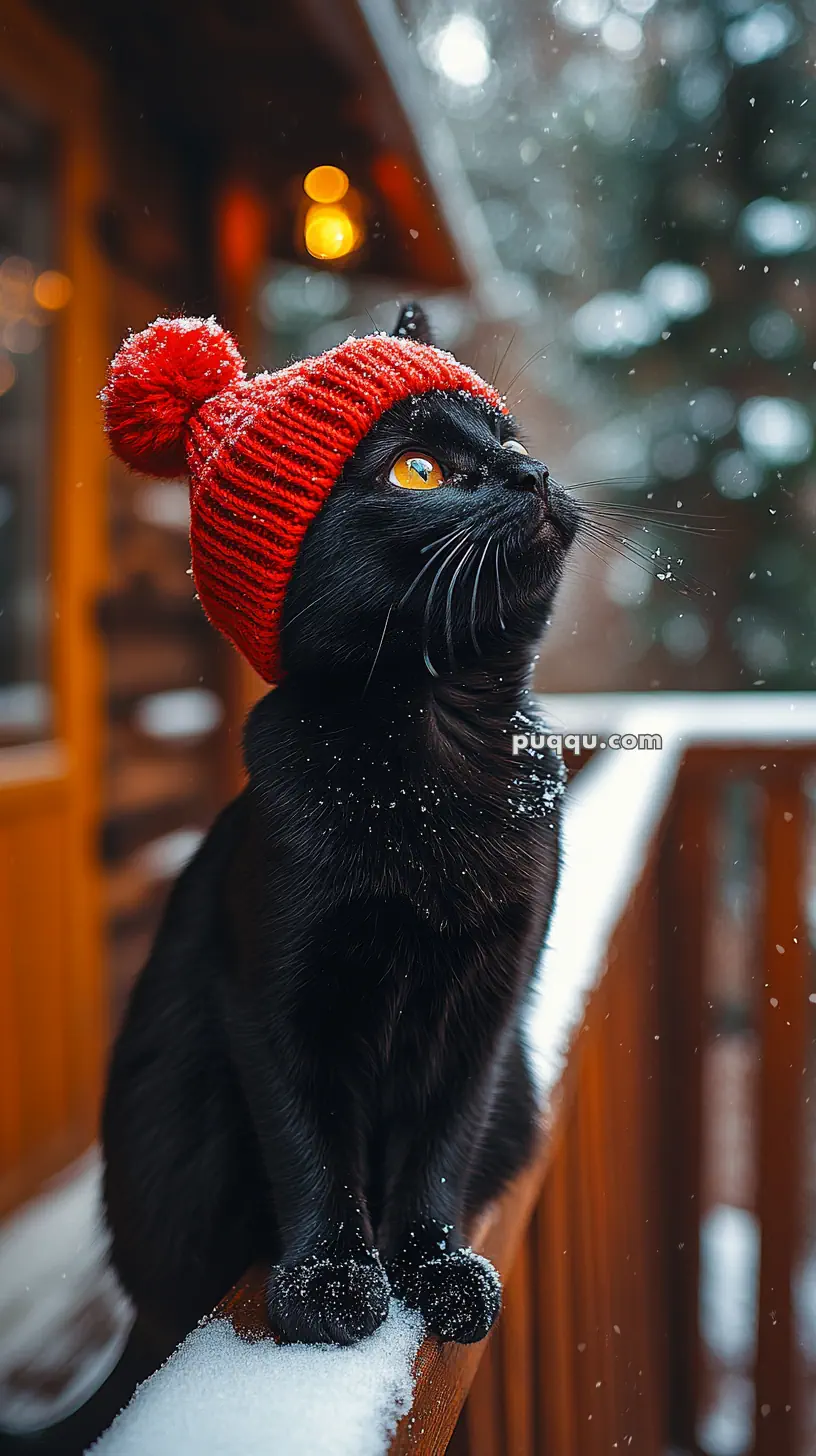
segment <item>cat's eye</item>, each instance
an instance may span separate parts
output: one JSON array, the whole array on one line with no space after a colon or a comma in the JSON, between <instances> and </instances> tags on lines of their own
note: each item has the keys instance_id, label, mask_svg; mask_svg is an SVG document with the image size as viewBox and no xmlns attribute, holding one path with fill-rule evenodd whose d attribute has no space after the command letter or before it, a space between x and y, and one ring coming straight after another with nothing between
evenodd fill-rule
<instances>
[{"instance_id":1,"label":"cat's eye","mask_svg":"<svg viewBox=\"0 0 816 1456\"><path fill-rule=\"evenodd\" d=\"M519 441L515 439L510 439L503 443L503 449L525 456L529 453L523 444Z\"/></svg>"},{"instance_id":2,"label":"cat's eye","mask_svg":"<svg viewBox=\"0 0 816 1456\"><path fill-rule=\"evenodd\" d=\"M444 483L445 477L441 467L433 457L417 452L407 451L394 462L389 475L390 483L407 489L428 490L437 488Z\"/></svg>"}]
</instances>

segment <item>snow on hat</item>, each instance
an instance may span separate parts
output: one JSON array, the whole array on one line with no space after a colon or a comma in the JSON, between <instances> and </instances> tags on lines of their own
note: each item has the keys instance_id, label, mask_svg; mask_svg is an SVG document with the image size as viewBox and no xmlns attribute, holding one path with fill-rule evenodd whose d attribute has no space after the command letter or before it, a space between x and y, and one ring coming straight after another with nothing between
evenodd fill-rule
<instances>
[{"instance_id":1,"label":"snow on hat","mask_svg":"<svg viewBox=\"0 0 816 1456\"><path fill-rule=\"evenodd\" d=\"M207 617L230 639L262 677L271 683L280 679L280 629L284 598L304 536L359 443L382 415L398 401L433 390L464 391L502 409L499 394L476 373L436 347L410 339L378 335L350 339L316 357L249 378L234 339L212 319L162 318L126 340L112 361L103 395L106 429L114 452L129 466L150 475L190 475L192 576Z\"/></svg>"}]
</instances>

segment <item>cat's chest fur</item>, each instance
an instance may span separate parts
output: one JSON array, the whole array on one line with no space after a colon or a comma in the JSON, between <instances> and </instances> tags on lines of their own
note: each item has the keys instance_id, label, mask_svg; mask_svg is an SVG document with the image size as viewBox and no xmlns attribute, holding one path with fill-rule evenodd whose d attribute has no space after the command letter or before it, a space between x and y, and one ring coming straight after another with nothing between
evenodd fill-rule
<instances>
[{"instance_id":1,"label":"cat's chest fur","mask_svg":"<svg viewBox=\"0 0 816 1456\"><path fill-rule=\"evenodd\" d=\"M320 901L324 909L354 902L403 900L427 926L472 925L492 913L525 901L552 882L555 873L559 801L564 787L563 764L548 750L513 756L513 714L472 721L448 736L440 724L425 725L418 709L415 721L384 722L377 728L338 732L321 719L293 723L278 711L257 727L265 765L260 793L266 821L276 823L283 852L301 863L301 887L306 895L319 859Z\"/></svg>"}]
</instances>

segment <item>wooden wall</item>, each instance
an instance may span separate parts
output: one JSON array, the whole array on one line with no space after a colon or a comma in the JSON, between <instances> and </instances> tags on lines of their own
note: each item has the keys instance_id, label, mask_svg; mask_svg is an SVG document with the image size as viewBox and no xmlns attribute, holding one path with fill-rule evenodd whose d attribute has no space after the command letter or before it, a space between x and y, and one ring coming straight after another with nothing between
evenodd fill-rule
<instances>
[{"instance_id":1,"label":"wooden wall","mask_svg":"<svg viewBox=\"0 0 816 1456\"><path fill-rule=\"evenodd\" d=\"M230 649L209 627L197 602L189 570L184 486L141 479L109 458L98 399L108 359L129 330L141 328L160 313L214 308L211 239L202 234L202 180L109 79L21 0L0 0L0 93L47 130L56 159L55 214L57 245L52 262L74 285L71 303L52 327L55 347L47 437L51 458L46 529L48 565L53 579L50 680L55 719L47 742L0 747L0 1213L16 1205L89 1145L96 1133L107 1048L130 986L149 950L170 883L224 800L240 783L240 724L256 685L245 686ZM219 258L226 311L235 301L234 259ZM194 723L189 732L163 731L159 718L184 713ZM244 278L240 318L248 317L249 281Z\"/></svg>"},{"instance_id":2,"label":"wooden wall","mask_svg":"<svg viewBox=\"0 0 816 1456\"><path fill-rule=\"evenodd\" d=\"M13 0L3 0L0 86L5 94L43 121L56 137L58 245L54 262L73 282L73 299L55 325L55 372L49 529L53 597L51 676L54 699L53 735L49 741L0 750L0 1209L11 1207L90 1143L95 1127L106 1040L106 998L100 929L100 888L96 854L101 726L99 695L101 659L94 623L95 604L104 579L104 453L96 397L103 381L106 272L94 242L93 222L102 184L99 89L93 69Z\"/></svg>"}]
</instances>

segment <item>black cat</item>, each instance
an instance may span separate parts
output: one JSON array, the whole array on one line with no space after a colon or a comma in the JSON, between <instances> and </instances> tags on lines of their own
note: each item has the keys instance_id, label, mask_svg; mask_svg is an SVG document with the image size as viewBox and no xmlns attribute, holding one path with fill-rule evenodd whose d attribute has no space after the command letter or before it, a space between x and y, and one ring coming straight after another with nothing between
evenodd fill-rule
<instances>
[{"instance_id":1,"label":"black cat","mask_svg":"<svg viewBox=\"0 0 816 1456\"><path fill-rule=\"evenodd\" d=\"M512 736L525 713L532 651L546 623L577 521L577 509L517 441L513 420L474 396L431 392L396 405L369 431L307 533L286 598L283 633L284 681L252 710L244 733L248 788L224 811L175 887L152 954L135 988L113 1055L104 1114L105 1196L115 1266L144 1319L173 1341L190 1329L253 1261L269 1260L268 1306L273 1329L287 1340L349 1343L374 1331L386 1315L390 1290L420 1311L441 1338L469 1343L486 1336L500 1308L500 1281L491 1266L465 1246L474 1216L519 1169L531 1150L536 1115L520 1031L531 974L547 928L557 876L560 766L554 756L512 756ZM429 341L422 312L406 309L396 333Z\"/></svg>"}]
</instances>

